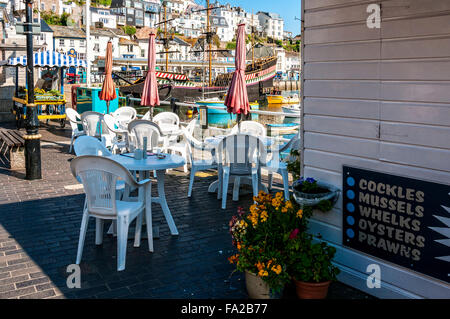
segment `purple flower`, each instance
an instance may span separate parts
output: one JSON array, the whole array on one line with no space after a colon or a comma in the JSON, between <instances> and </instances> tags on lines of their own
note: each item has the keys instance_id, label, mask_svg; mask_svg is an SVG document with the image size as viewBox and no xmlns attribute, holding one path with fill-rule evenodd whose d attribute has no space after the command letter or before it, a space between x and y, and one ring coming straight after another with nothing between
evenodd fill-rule
<instances>
[{"instance_id":1,"label":"purple flower","mask_svg":"<svg viewBox=\"0 0 450 319\"><path fill-rule=\"evenodd\" d=\"M313 178L310 177L306 179L306 182L311 183L313 183L317 181Z\"/></svg>"},{"instance_id":2,"label":"purple flower","mask_svg":"<svg viewBox=\"0 0 450 319\"><path fill-rule=\"evenodd\" d=\"M299 229L297 228L295 229L291 232L291 233L289 237L289 239L295 239L297 236L299 232Z\"/></svg>"}]
</instances>

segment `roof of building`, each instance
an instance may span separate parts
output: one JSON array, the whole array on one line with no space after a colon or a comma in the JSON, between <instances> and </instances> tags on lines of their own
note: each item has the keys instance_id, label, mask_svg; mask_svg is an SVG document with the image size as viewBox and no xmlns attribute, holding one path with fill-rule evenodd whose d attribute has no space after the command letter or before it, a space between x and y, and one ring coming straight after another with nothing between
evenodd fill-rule
<instances>
[{"instance_id":1,"label":"roof of building","mask_svg":"<svg viewBox=\"0 0 450 319\"><path fill-rule=\"evenodd\" d=\"M85 38L85 32L80 28L76 26L69 26L51 25L50 27L53 31L54 32L53 37L58 38Z\"/></svg>"},{"instance_id":2,"label":"roof of building","mask_svg":"<svg viewBox=\"0 0 450 319\"><path fill-rule=\"evenodd\" d=\"M135 41L125 38L120 38L119 41L119 45L137 45L139 44Z\"/></svg>"},{"instance_id":3,"label":"roof of building","mask_svg":"<svg viewBox=\"0 0 450 319\"><path fill-rule=\"evenodd\" d=\"M155 32L156 30L153 28L146 26L144 26L136 31L135 35L134 35L136 39L140 40L144 39L148 39L151 32L151 31Z\"/></svg>"},{"instance_id":4,"label":"roof of building","mask_svg":"<svg viewBox=\"0 0 450 319\"><path fill-rule=\"evenodd\" d=\"M270 56L274 56L274 52L273 47L268 46L260 44L256 44L254 48L254 58L257 59ZM249 60L252 59L252 50L248 50L247 53L246 57L248 61Z\"/></svg>"},{"instance_id":5,"label":"roof of building","mask_svg":"<svg viewBox=\"0 0 450 319\"><path fill-rule=\"evenodd\" d=\"M124 29L118 28L111 28L107 29L109 30L114 34L117 36L129 36L122 30Z\"/></svg>"},{"instance_id":6,"label":"roof of building","mask_svg":"<svg viewBox=\"0 0 450 319\"><path fill-rule=\"evenodd\" d=\"M285 55L287 56L285 57L294 58L299 58L299 53L294 51L286 51Z\"/></svg>"},{"instance_id":7,"label":"roof of building","mask_svg":"<svg viewBox=\"0 0 450 319\"><path fill-rule=\"evenodd\" d=\"M91 27L90 30L90 34L94 36L112 37L115 37L115 33L113 33L110 29L104 28L99 28ZM84 31L85 31L84 27L83 30Z\"/></svg>"}]
</instances>

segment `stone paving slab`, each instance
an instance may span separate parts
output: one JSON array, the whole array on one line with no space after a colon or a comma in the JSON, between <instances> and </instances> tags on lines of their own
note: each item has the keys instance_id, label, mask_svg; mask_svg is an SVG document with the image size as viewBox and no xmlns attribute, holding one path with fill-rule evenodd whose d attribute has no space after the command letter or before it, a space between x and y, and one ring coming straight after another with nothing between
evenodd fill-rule
<instances>
[{"instance_id":1,"label":"stone paving slab","mask_svg":"<svg viewBox=\"0 0 450 319\"><path fill-rule=\"evenodd\" d=\"M42 180L28 181L24 179L25 171L12 171L0 167L0 298L247 298L243 274L233 271L234 267L228 263L227 257L234 253L228 229L228 222L237 209L238 204L229 197L226 210L222 210L216 196L207 192L208 185L214 180L214 176L198 177L194 185L192 199L187 198L189 175L177 170L170 171L167 176L166 193L172 214L179 231L180 236L171 236L159 205L153 205L154 224L159 225L160 237L154 241L154 253L148 253L146 239L139 248L133 247L133 240L128 242L125 271L116 272L116 239L105 232L103 245L95 246L95 222L91 220L87 233L81 267L81 288L69 289L66 284L67 275L66 267L75 261L84 197L82 188L76 187L77 181L72 177L69 169L70 161L75 155L68 154L70 130L58 128L56 123L42 129ZM332 283L328 298L348 298L357 299L370 297L341 283ZM238 205L246 207L250 204L251 195L243 195ZM287 287L284 298L295 298L294 287Z\"/></svg>"}]
</instances>

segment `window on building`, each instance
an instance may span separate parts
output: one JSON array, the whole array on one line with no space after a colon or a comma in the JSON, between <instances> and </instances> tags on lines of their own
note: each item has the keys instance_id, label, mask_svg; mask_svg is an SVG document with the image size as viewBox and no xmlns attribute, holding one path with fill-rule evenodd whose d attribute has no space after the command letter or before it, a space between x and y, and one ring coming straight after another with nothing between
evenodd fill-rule
<instances>
[{"instance_id":1,"label":"window on building","mask_svg":"<svg viewBox=\"0 0 450 319\"><path fill-rule=\"evenodd\" d=\"M60 46L64 47L65 45L65 43L64 39L59 39L59 46Z\"/></svg>"},{"instance_id":2,"label":"window on building","mask_svg":"<svg viewBox=\"0 0 450 319\"><path fill-rule=\"evenodd\" d=\"M80 59L85 60L86 58L86 57L85 53L78 53L79 60Z\"/></svg>"},{"instance_id":3,"label":"window on building","mask_svg":"<svg viewBox=\"0 0 450 319\"><path fill-rule=\"evenodd\" d=\"M45 11L45 4L43 3L41 3L41 11Z\"/></svg>"},{"instance_id":4,"label":"window on building","mask_svg":"<svg viewBox=\"0 0 450 319\"><path fill-rule=\"evenodd\" d=\"M131 52L132 54L133 50L133 45L127 45L127 52Z\"/></svg>"},{"instance_id":5,"label":"window on building","mask_svg":"<svg viewBox=\"0 0 450 319\"><path fill-rule=\"evenodd\" d=\"M56 12L56 5L52 5L52 11L55 12Z\"/></svg>"},{"instance_id":6,"label":"window on building","mask_svg":"<svg viewBox=\"0 0 450 319\"><path fill-rule=\"evenodd\" d=\"M75 46L74 40L72 38L70 41L70 46L73 47Z\"/></svg>"},{"instance_id":7,"label":"window on building","mask_svg":"<svg viewBox=\"0 0 450 319\"><path fill-rule=\"evenodd\" d=\"M143 49L141 49L141 57L145 57L145 50Z\"/></svg>"},{"instance_id":8,"label":"window on building","mask_svg":"<svg viewBox=\"0 0 450 319\"><path fill-rule=\"evenodd\" d=\"M85 47L85 40L81 40L79 41L80 47Z\"/></svg>"},{"instance_id":9,"label":"window on building","mask_svg":"<svg viewBox=\"0 0 450 319\"><path fill-rule=\"evenodd\" d=\"M99 45L97 42L94 46L93 50L96 52L99 52Z\"/></svg>"}]
</instances>

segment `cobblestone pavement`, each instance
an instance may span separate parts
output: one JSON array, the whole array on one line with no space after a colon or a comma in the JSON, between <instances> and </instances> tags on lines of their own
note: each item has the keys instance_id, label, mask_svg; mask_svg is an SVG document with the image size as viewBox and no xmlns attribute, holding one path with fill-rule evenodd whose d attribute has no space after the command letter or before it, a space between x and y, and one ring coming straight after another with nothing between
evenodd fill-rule
<instances>
[{"instance_id":1,"label":"cobblestone pavement","mask_svg":"<svg viewBox=\"0 0 450 319\"><path fill-rule=\"evenodd\" d=\"M105 234L103 245L95 246L95 224L91 218L87 234L81 267L81 288L68 289L66 284L67 276L66 267L75 261L84 195L69 171L70 160L75 156L68 154L70 129L60 129L55 125L41 127L42 141L42 180L29 181L24 179L24 171L13 172L0 167L0 298L247 298L243 275L237 272L232 274L233 266L226 260L233 252L228 227L229 220L236 211L238 204L230 199L225 210L220 210L220 203L213 194L207 192L208 185L214 180L214 176L196 178L192 199L187 199L188 175L176 170L169 171L166 184L166 191L169 205L180 235L171 236L159 205L153 205L154 224L159 225L160 238L154 240L154 253L149 253L144 239L140 248L134 248L131 239L128 243L125 271L116 272L116 239ZM332 283L328 298L346 298L357 299L370 297L341 283ZM249 205L252 196L243 195L239 204L245 207ZM284 298L295 298L293 287L287 287Z\"/></svg>"}]
</instances>

